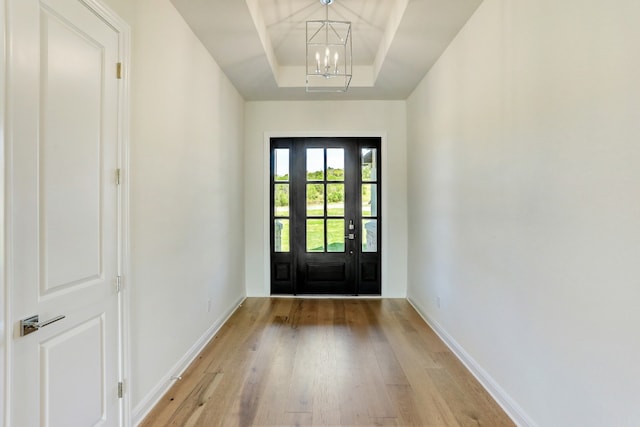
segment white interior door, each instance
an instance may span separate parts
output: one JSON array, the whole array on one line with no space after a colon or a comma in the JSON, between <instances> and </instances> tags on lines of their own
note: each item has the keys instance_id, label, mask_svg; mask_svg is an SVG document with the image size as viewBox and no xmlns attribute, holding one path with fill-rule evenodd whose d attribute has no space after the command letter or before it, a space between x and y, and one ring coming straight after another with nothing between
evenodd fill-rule
<instances>
[{"instance_id":1,"label":"white interior door","mask_svg":"<svg viewBox=\"0 0 640 427\"><path fill-rule=\"evenodd\" d=\"M118 61L119 35L80 0L9 0L9 83L8 218L10 313L14 326L11 357L10 418L12 426L70 426L119 425L121 421L118 393L119 371L118 297L115 285L118 274L118 190L115 177L118 166L118 82L115 68ZM21 336L20 320L39 314L40 328L26 328L27 335ZM45 326L45 322L58 316L66 317Z\"/></svg>"}]
</instances>

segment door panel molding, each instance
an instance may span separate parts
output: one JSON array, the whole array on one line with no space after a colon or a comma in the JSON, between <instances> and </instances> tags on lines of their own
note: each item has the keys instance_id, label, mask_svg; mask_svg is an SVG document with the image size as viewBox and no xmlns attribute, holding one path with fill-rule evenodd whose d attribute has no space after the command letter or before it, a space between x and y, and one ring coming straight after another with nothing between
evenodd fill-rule
<instances>
[{"instance_id":1,"label":"door panel molding","mask_svg":"<svg viewBox=\"0 0 640 427\"><path fill-rule=\"evenodd\" d=\"M103 89L100 79L77 78L70 82L66 71L64 49L71 45L86 52L77 58L77 68L92 70L86 75L100 74L100 70L108 69L100 44L84 31L48 7L41 7L41 30L47 33L46 40L56 39L57 43L48 43L41 48L41 61L46 62L48 73L40 76L42 90L47 94L41 97L38 156L37 155L39 236L40 276L40 297L71 288L77 288L90 285L103 278L104 270L100 261L105 253L102 225L105 221L101 207L105 195L103 190L105 151L103 135L94 135L88 132L67 139L67 129L71 129L75 122L94 123L94 127L100 127L102 112L101 96ZM81 100L73 110L59 108L56 102L61 95L60 91L66 96ZM67 214L70 212L83 212L86 220ZM62 202L59 196L59 190L70 196ZM61 144L63 140L82 142L74 144ZM50 90L54 92L53 96L48 96ZM74 169L67 167L73 162ZM72 169L76 175L69 174Z\"/></svg>"},{"instance_id":2,"label":"door panel molding","mask_svg":"<svg viewBox=\"0 0 640 427\"><path fill-rule=\"evenodd\" d=\"M106 418L105 397L109 391L107 387L106 364L101 352L102 343L107 340L104 313L100 316L89 319L62 333L40 344L42 389L42 399L41 408L46 425L98 425L99 421ZM75 383L70 388L76 392L87 388L81 388L82 382L91 381L97 382L98 387L88 387L94 395L94 405L80 408L75 403L83 396L63 395L57 394L53 391L60 387L69 385L69 381ZM82 376L71 378L60 374L60 369L54 369L64 363L72 365L74 370L82 372Z\"/></svg>"}]
</instances>

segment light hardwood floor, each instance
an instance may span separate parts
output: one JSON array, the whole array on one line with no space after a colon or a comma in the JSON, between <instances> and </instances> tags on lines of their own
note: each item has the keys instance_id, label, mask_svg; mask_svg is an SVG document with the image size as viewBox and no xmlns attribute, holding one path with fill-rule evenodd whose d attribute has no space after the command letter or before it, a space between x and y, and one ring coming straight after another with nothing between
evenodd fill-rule
<instances>
[{"instance_id":1,"label":"light hardwood floor","mask_svg":"<svg viewBox=\"0 0 640 427\"><path fill-rule=\"evenodd\" d=\"M460 426L514 426L512 422L488 394L405 300L248 298L143 422L142 426Z\"/></svg>"}]
</instances>

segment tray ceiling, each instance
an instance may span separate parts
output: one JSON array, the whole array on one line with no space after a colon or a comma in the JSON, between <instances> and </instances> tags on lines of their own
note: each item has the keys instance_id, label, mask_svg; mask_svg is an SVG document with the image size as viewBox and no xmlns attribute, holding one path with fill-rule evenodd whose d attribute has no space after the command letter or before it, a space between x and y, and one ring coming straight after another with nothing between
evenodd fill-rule
<instances>
[{"instance_id":1,"label":"tray ceiling","mask_svg":"<svg viewBox=\"0 0 640 427\"><path fill-rule=\"evenodd\" d=\"M317 0L171 0L174 5L226 74L246 100L366 99L406 99L478 7L482 0L336 0L329 7L329 19L351 21L354 59L353 79L348 93L328 94L310 94L305 92L305 21L325 18L325 7Z\"/></svg>"}]
</instances>

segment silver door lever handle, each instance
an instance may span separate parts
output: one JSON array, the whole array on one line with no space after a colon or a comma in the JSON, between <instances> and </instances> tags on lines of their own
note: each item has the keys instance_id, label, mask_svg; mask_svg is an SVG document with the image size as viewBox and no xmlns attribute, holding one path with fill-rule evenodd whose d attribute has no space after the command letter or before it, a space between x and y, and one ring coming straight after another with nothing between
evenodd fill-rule
<instances>
[{"instance_id":1,"label":"silver door lever handle","mask_svg":"<svg viewBox=\"0 0 640 427\"><path fill-rule=\"evenodd\" d=\"M345 235L345 237L346 239L353 240L355 239L355 234L353 233L349 233L351 234Z\"/></svg>"},{"instance_id":2,"label":"silver door lever handle","mask_svg":"<svg viewBox=\"0 0 640 427\"><path fill-rule=\"evenodd\" d=\"M41 323L39 321L39 315L35 315L28 318L24 319L20 321L20 330L21 336L25 336L31 333L35 332L41 328L58 321L64 319L66 316L63 315L57 316Z\"/></svg>"}]
</instances>

